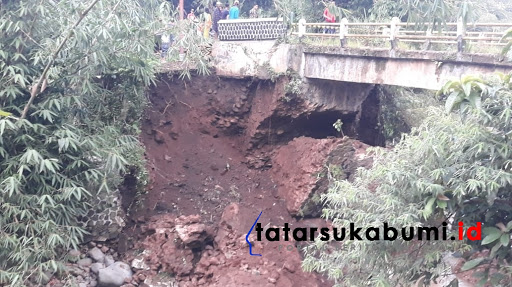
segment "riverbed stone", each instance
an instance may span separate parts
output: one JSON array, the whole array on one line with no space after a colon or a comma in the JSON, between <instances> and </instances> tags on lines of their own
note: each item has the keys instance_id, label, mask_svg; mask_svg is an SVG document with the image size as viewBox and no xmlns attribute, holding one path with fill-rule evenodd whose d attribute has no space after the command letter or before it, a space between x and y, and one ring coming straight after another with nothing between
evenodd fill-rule
<instances>
[{"instance_id":1,"label":"riverbed stone","mask_svg":"<svg viewBox=\"0 0 512 287\"><path fill-rule=\"evenodd\" d=\"M98 262L103 263L105 256L105 254L97 247L95 247L90 250L89 249L88 255L96 262Z\"/></svg>"},{"instance_id":2,"label":"riverbed stone","mask_svg":"<svg viewBox=\"0 0 512 287\"><path fill-rule=\"evenodd\" d=\"M115 261L111 255L106 255L104 259L104 263L106 267L107 267L113 264L114 262L115 264Z\"/></svg>"},{"instance_id":3,"label":"riverbed stone","mask_svg":"<svg viewBox=\"0 0 512 287\"><path fill-rule=\"evenodd\" d=\"M92 262L93 263L91 258L83 258L85 259L81 259L77 261L78 266L83 267L87 267L91 266Z\"/></svg>"},{"instance_id":4,"label":"riverbed stone","mask_svg":"<svg viewBox=\"0 0 512 287\"><path fill-rule=\"evenodd\" d=\"M105 268L99 270L98 277L98 285L101 287L118 287L122 285L127 281L131 280L133 274L129 265L125 263L121 262L115 262L115 263Z\"/></svg>"},{"instance_id":5,"label":"riverbed stone","mask_svg":"<svg viewBox=\"0 0 512 287\"><path fill-rule=\"evenodd\" d=\"M95 273L93 274L98 274L99 270L104 268L106 267L105 264L97 262L95 263L93 263L90 268L91 272Z\"/></svg>"}]
</instances>

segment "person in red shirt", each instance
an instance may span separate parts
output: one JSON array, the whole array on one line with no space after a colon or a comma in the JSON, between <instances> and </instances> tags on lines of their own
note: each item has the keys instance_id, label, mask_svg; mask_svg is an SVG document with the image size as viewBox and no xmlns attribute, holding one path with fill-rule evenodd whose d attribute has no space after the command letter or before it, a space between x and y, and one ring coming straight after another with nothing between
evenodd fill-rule
<instances>
[{"instance_id":1,"label":"person in red shirt","mask_svg":"<svg viewBox=\"0 0 512 287\"><path fill-rule=\"evenodd\" d=\"M335 23L336 21L335 11L336 7L335 5L335 1L330 1L330 2L325 8L323 14L324 19L326 23ZM326 28L324 32L325 33L333 34L335 32L335 28L334 27L332 28Z\"/></svg>"}]
</instances>

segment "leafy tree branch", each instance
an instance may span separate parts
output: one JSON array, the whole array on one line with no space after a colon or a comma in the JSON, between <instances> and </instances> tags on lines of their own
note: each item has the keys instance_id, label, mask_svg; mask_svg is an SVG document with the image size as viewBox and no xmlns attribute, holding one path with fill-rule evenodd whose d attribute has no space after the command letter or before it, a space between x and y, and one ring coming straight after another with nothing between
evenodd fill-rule
<instances>
[{"instance_id":1,"label":"leafy tree branch","mask_svg":"<svg viewBox=\"0 0 512 287\"><path fill-rule=\"evenodd\" d=\"M46 78L49 70L54 63L56 59L68 40L73 36L74 30L82 21L93 8L100 0L94 0L79 16L78 20L77 20L69 31L66 37L61 42L56 50L51 57L50 60L45 67L41 75L37 81L33 85L31 89L29 101L26 104L20 117L20 119L24 119L27 115L29 109L37 95L45 89L43 88L39 91L38 91L41 86L46 87L47 80Z\"/></svg>"}]
</instances>

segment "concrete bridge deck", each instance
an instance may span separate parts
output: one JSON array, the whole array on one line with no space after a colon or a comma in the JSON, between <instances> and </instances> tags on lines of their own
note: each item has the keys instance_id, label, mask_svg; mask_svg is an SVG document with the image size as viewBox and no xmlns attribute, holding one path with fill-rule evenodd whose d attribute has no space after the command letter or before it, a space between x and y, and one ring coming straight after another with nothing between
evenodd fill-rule
<instances>
[{"instance_id":1,"label":"concrete bridge deck","mask_svg":"<svg viewBox=\"0 0 512 287\"><path fill-rule=\"evenodd\" d=\"M325 47L284 44L277 44L273 41L240 41L238 42L216 42L213 47L213 54L216 73L221 76L244 78L249 77L269 78L292 71L306 78L325 79L329 80L361 83L390 85L437 90L447 81L451 79L456 79L468 74L488 75L498 72L507 73L512 71L512 62L505 60L501 55L470 54L428 51L408 51L377 49L360 49L336 47Z\"/></svg>"}]
</instances>

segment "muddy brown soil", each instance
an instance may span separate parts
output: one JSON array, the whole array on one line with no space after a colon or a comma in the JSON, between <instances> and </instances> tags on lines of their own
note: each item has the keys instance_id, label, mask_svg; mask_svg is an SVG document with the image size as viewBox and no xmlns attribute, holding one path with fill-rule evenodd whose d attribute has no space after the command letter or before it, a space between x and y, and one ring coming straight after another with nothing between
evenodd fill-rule
<instances>
[{"instance_id":1,"label":"muddy brown soil","mask_svg":"<svg viewBox=\"0 0 512 287\"><path fill-rule=\"evenodd\" d=\"M269 172L247 168L243 137L237 136L235 126L237 122L231 124L234 130L221 130L214 124L219 104L228 109L236 103L232 99L247 93L250 82L241 80L218 80L213 77L199 77L190 82L186 82L176 79L163 79L150 98L151 106L142 125L142 141L146 148L146 157L151 175L151 182L148 188L148 195L144 199L143 207L136 210L135 217L167 213L186 215L200 214L209 224L217 223L225 207L232 202L239 202L242 208L252 210L251 221L261 210L270 218L279 218L282 214L283 201L276 198L276 188Z\"/></svg>"},{"instance_id":2,"label":"muddy brown soil","mask_svg":"<svg viewBox=\"0 0 512 287\"><path fill-rule=\"evenodd\" d=\"M301 155L290 155L290 162L302 158L326 157L328 152L319 153L318 147L329 151L342 140L336 138L336 130L312 126L308 115L300 114L305 104L298 99L281 98L286 93L281 89L272 88L274 83L248 79L221 79L214 76L194 77L190 82L164 76L153 89L149 98L150 104L142 123L142 141L146 149L146 157L150 178L146 194L136 195L133 188L123 190L123 206L127 208L130 222L118 244L119 251L126 254L128 261L136 258L134 250L148 250L141 260L152 266L139 272L142 279L164 272L171 275L179 286L333 286L331 282L320 275L303 272L300 266L301 254L297 249L287 250L274 243L256 242L255 252L263 253L261 257L250 256L244 237L261 211L261 225L282 226L287 223L295 227L327 224L320 219L304 220L291 216L287 208L286 195L278 190L283 184L276 181L276 177L286 173L283 169L296 163L286 162L281 154L279 167L273 167L272 159L279 147L284 146L302 136L298 143L306 143L328 138L319 144L312 143L310 148L299 148ZM373 126L374 118L358 114L357 109L345 112L329 110L322 113L315 107L317 114L313 113L314 124L331 126L336 118L359 119ZM277 108L279 119L276 128L260 129L272 121L272 116L250 117L273 105ZM351 122L343 128L346 133L355 136L361 134L368 138L372 137L368 130ZM369 106L372 112L378 112L378 108L371 105L371 99L361 100L360 107ZM202 237L193 239L194 245L186 243L192 235ZM322 158L314 160L315 166L321 168ZM188 262L185 268L177 267L182 260ZM291 181L301 174L288 177ZM275 93L267 99L265 93ZM292 128L287 130L287 120ZM157 254L166 254L161 259ZM370 91L371 87L362 90Z\"/></svg>"}]
</instances>

